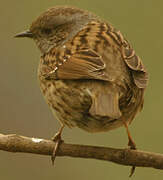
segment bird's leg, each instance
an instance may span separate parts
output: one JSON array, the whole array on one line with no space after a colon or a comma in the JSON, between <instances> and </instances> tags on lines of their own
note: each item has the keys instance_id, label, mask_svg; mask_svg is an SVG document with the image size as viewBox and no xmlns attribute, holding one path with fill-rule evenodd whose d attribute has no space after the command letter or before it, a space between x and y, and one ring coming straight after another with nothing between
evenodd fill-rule
<instances>
[{"instance_id":1,"label":"bird's leg","mask_svg":"<svg viewBox=\"0 0 163 180\"><path fill-rule=\"evenodd\" d=\"M124 121L123 120L124 126L125 126L128 137L128 141L129 139L128 144L128 145L130 148L131 149L136 150L136 145L132 138L128 128L128 124ZM135 170L136 167L134 166L132 166L129 177L130 177L134 174Z\"/></svg>"},{"instance_id":2,"label":"bird's leg","mask_svg":"<svg viewBox=\"0 0 163 180\"><path fill-rule=\"evenodd\" d=\"M53 152L51 158L53 166L54 164L54 163L56 156L57 151L59 147L59 146L63 141L61 138L62 130L63 132L64 125L62 124L59 130L54 136L53 138L52 136L52 139L55 143L55 148L54 146Z\"/></svg>"},{"instance_id":3,"label":"bird's leg","mask_svg":"<svg viewBox=\"0 0 163 180\"><path fill-rule=\"evenodd\" d=\"M135 149L136 151L136 145L132 138L128 128L128 124L125 122L123 122L126 129L126 130L128 137L128 141L129 139L128 144L128 145L130 148L131 149Z\"/></svg>"}]
</instances>

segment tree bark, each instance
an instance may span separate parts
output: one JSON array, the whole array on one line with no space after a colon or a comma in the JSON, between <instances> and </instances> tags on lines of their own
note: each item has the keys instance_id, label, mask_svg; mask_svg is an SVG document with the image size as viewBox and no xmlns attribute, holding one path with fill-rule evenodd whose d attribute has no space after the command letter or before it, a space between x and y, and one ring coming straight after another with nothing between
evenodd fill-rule
<instances>
[{"instance_id":1,"label":"tree bark","mask_svg":"<svg viewBox=\"0 0 163 180\"><path fill-rule=\"evenodd\" d=\"M81 158L88 158L101 160L110 161L119 164L128 166L145 167L152 167L158 169L163 169L163 154L142 151L138 150L122 149L118 149L106 147L102 147L83 145L71 144L67 144L63 142L62 145L61 143L57 152L57 156L65 156ZM12 152L18 152L29 153L45 155L51 155L53 151L55 144L53 141L49 140L41 139L37 138L33 138L21 136L14 134L8 135L0 134L0 150Z\"/></svg>"}]
</instances>

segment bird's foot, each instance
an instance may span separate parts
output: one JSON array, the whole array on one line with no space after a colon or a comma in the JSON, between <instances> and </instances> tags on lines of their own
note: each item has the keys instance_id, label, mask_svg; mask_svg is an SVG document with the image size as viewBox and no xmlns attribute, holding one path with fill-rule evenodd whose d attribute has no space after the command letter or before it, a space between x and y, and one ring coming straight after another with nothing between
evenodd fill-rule
<instances>
[{"instance_id":1,"label":"bird's foot","mask_svg":"<svg viewBox=\"0 0 163 180\"><path fill-rule=\"evenodd\" d=\"M129 145L130 149L134 150L138 149L136 147L136 145L132 138L129 138L128 147Z\"/></svg>"},{"instance_id":2,"label":"bird's foot","mask_svg":"<svg viewBox=\"0 0 163 180\"><path fill-rule=\"evenodd\" d=\"M58 149L60 145L63 141L61 137L61 133L59 131L58 134L57 132L53 138L52 136L52 141L56 142L55 143L55 146L53 150L51 158L52 162L52 165L54 165L54 163Z\"/></svg>"},{"instance_id":3,"label":"bird's foot","mask_svg":"<svg viewBox=\"0 0 163 180\"><path fill-rule=\"evenodd\" d=\"M128 145L131 150L136 150L136 148L137 150L136 145L132 138L129 136L129 140ZM133 166L131 168L129 177L133 177L132 176L134 173L136 168L137 167Z\"/></svg>"},{"instance_id":4,"label":"bird's foot","mask_svg":"<svg viewBox=\"0 0 163 180\"><path fill-rule=\"evenodd\" d=\"M52 165L54 165L54 163L58 149L60 145L63 141L61 137L62 132L64 127L64 125L62 125L58 132L52 137L52 141L56 142L55 143L55 146L53 150L51 158L52 162Z\"/></svg>"},{"instance_id":5,"label":"bird's foot","mask_svg":"<svg viewBox=\"0 0 163 180\"><path fill-rule=\"evenodd\" d=\"M137 167L133 166L131 167L129 178L130 176L131 178L134 173L136 168Z\"/></svg>"},{"instance_id":6,"label":"bird's foot","mask_svg":"<svg viewBox=\"0 0 163 180\"><path fill-rule=\"evenodd\" d=\"M132 138L128 128L128 125L125 121L123 122L126 129L128 136L128 141L129 139L128 144L128 145L131 150L136 150L136 148L137 150L136 145ZM131 169L129 177L130 177L134 174L136 167L134 166L132 166Z\"/></svg>"}]
</instances>

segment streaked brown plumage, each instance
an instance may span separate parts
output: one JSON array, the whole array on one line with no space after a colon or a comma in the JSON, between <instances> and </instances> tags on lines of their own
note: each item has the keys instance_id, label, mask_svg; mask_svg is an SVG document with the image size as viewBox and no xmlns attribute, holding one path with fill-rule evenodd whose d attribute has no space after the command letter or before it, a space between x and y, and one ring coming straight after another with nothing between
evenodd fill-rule
<instances>
[{"instance_id":1,"label":"streaked brown plumage","mask_svg":"<svg viewBox=\"0 0 163 180\"><path fill-rule=\"evenodd\" d=\"M134 118L137 113L142 109L144 92L148 78L147 73L141 60L135 53L131 46L121 33L106 22L101 20L92 13L76 8L59 6L49 9L37 18L32 24L29 31L17 35L17 37L29 37L34 39L42 54L38 70L41 90L55 117L64 125L71 127L78 127L89 132L98 132L107 131L124 125L127 126ZM130 147L134 148L136 147L129 134ZM60 136L62 130L57 134Z\"/></svg>"}]
</instances>

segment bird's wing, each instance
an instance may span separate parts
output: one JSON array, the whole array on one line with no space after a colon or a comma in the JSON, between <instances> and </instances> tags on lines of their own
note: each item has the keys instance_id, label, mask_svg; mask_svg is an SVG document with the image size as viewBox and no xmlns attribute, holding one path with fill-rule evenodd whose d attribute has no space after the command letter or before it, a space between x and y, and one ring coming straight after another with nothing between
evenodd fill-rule
<instances>
[{"instance_id":1,"label":"bird's wing","mask_svg":"<svg viewBox=\"0 0 163 180\"><path fill-rule=\"evenodd\" d=\"M74 54L70 56L61 64L55 67L56 70L46 74L46 79L52 80L56 79L67 80L88 79L92 79L103 80L100 84L101 89L99 90L97 94L98 94L96 97L95 92L91 94L92 99L92 103L90 108L89 113L94 116L94 115L103 116L107 116L113 119L118 118L122 115L119 108L119 104L118 93L114 91L110 93L109 89L104 89L103 82L104 84L109 80L107 76L105 74L105 64L101 56L100 56L94 51L90 49L84 49L78 51Z\"/></svg>"},{"instance_id":2,"label":"bird's wing","mask_svg":"<svg viewBox=\"0 0 163 180\"><path fill-rule=\"evenodd\" d=\"M134 82L138 88L142 88L143 89L147 86L148 80L148 74L140 58L135 53L135 52L129 43L123 36L120 31L118 31L112 30L114 31L110 31L109 34L117 43L121 48L121 50L122 56L126 64L130 69L133 77Z\"/></svg>"},{"instance_id":3,"label":"bird's wing","mask_svg":"<svg viewBox=\"0 0 163 180\"><path fill-rule=\"evenodd\" d=\"M148 80L148 73L147 73L143 64L140 58L138 57L140 56L137 56L132 48L128 48L124 47L124 49L122 49L124 57L125 62L132 71L133 79L135 83L138 88L145 88L147 86Z\"/></svg>"},{"instance_id":4,"label":"bird's wing","mask_svg":"<svg viewBox=\"0 0 163 180\"><path fill-rule=\"evenodd\" d=\"M104 72L105 68L105 64L101 56L91 49L83 49L78 51L72 55L68 55L68 56L63 58L62 63L59 64L54 67L54 70L45 75L48 80L49 79L72 79L70 80L79 79L96 79L106 81L108 81L108 78Z\"/></svg>"}]
</instances>

